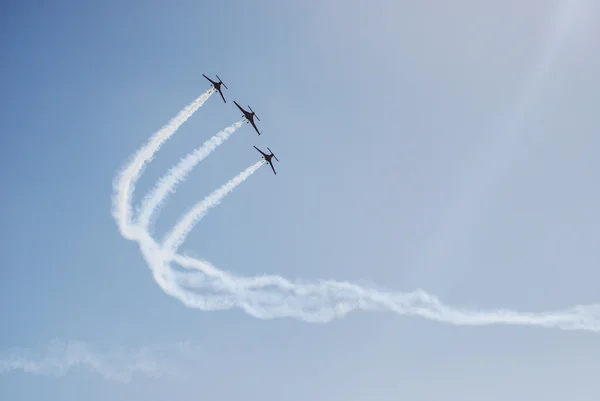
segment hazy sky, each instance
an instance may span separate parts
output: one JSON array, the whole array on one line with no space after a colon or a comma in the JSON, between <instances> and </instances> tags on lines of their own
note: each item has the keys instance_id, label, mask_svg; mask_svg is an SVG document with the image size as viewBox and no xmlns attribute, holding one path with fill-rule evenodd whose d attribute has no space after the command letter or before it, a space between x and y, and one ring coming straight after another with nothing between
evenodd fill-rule
<instances>
[{"instance_id":1,"label":"hazy sky","mask_svg":"<svg viewBox=\"0 0 600 401\"><path fill-rule=\"evenodd\" d=\"M134 197L135 205L171 166L217 132L242 118L232 100L257 111L260 137L246 124L191 173L162 209L155 226L158 239L197 201L259 159L252 145L271 148L279 159L276 176L264 166L201 220L180 250L210 262L219 268L246 277L267 274L305 282L322 279L347 281L397 292L426 291L450 306L480 310L508 309L523 312L544 312L597 303L599 282L600 122L596 109L600 101L600 6L591 0L475 1L360 1L248 2L184 1L68 2L20 2L0 6L1 94L1 191L0 398L6 400L170 401L175 400L427 400L598 400L600 396L598 333L516 325L462 326L386 312L357 311L322 325L289 318L262 320L236 309L207 312L191 308L160 290L136 243L123 239L111 213L112 182L121 167L149 137L210 86L201 73L224 79L226 104L214 94L161 149L139 180Z\"/></svg>"}]
</instances>

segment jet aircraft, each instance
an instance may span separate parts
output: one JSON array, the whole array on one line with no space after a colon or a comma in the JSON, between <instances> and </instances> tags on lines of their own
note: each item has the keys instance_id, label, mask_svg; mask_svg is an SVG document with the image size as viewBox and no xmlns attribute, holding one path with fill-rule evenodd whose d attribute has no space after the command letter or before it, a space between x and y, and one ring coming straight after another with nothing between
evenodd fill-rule
<instances>
[{"instance_id":1,"label":"jet aircraft","mask_svg":"<svg viewBox=\"0 0 600 401\"><path fill-rule=\"evenodd\" d=\"M216 82L207 77L206 75L202 74L207 80L211 82L213 87L217 90L218 90L224 102L226 103L226 101L221 90L221 85L228 89L226 85L223 82L217 75L217 79L219 79L219 82Z\"/></svg>"},{"instance_id":2,"label":"jet aircraft","mask_svg":"<svg viewBox=\"0 0 600 401\"><path fill-rule=\"evenodd\" d=\"M264 159L269 163L275 175L277 174L274 168L271 159L274 157L279 163L279 161L272 151L267 146L267 148L271 154L267 154L262 151L255 146L254 147L255 149L262 154Z\"/></svg>"},{"instance_id":3,"label":"jet aircraft","mask_svg":"<svg viewBox=\"0 0 600 401\"><path fill-rule=\"evenodd\" d=\"M258 134L258 135L262 134L258 130L254 122L254 116L259 122L260 120L256 115L254 111L252 110L250 106L248 106L251 111L252 112L249 112L245 110L235 101L234 102L236 105L244 115L245 120L248 122L252 125Z\"/></svg>"}]
</instances>

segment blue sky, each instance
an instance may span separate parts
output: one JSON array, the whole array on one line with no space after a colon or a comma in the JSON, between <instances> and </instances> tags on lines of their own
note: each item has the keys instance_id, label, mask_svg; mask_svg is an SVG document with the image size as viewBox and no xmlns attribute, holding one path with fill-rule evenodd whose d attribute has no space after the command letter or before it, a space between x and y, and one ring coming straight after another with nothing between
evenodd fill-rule
<instances>
[{"instance_id":1,"label":"blue sky","mask_svg":"<svg viewBox=\"0 0 600 401\"><path fill-rule=\"evenodd\" d=\"M277 177L264 167L210 212L189 236L182 249L239 275L276 274L293 280L336 279L368 284L400 292L421 288L453 306L538 312L598 302L597 285L600 167L595 151L599 145L598 21L600 12L593 1L463 2L458 6L431 2L357 1L332 0L315 2L193 2L23 2L2 8L1 114L4 124L0 147L3 183L0 234L3 240L0 303L0 355L45 363L51 371L56 364L43 356L87 356L116 371L141 361L162 371L180 370L184 377L151 377L139 371L126 383L76 365L60 377L8 369L0 375L0 398L14 400L60 399L65 400L300 400L309 399L528 400L599 399L597 334L518 326L457 326L383 312L356 312L327 324L312 324L292 319L259 320L238 310L202 313L161 292L135 243L122 239L110 212L113 178L129 157L159 128L209 87L201 74L218 75L227 83L226 104L214 95L163 147L137 184L136 204L171 165L218 131L241 118L232 101L251 105L260 117L261 138L245 125L200 165L164 206L155 226L159 237L193 204L258 159L252 145L273 149L279 158ZM175 346L188 341L190 349Z\"/></svg>"}]
</instances>

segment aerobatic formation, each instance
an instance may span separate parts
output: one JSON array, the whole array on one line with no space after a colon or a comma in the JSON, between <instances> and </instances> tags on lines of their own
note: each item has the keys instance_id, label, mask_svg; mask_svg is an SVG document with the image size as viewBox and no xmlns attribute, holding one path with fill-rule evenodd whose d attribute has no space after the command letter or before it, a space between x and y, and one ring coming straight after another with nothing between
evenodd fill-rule
<instances>
[{"instance_id":1,"label":"aerobatic formation","mask_svg":"<svg viewBox=\"0 0 600 401\"><path fill-rule=\"evenodd\" d=\"M131 200L135 185L145 166L166 141L217 91L226 102L220 87L227 88L221 79L217 83L203 74L212 87L183 109L168 123L151 137L147 144L141 147L115 178L112 211L122 237L137 242L156 282L165 293L177 299L187 307L210 311L239 308L255 318L266 319L290 317L307 322L327 322L345 315L353 310L386 311L401 315L413 315L447 324L475 326L497 324L518 325L600 332L600 304L578 305L566 309L541 312L521 312L503 309L480 310L454 307L445 304L437 297L419 289L408 294L366 287L347 282L325 280L294 282L277 275L264 275L253 277L241 276L221 270L208 262L179 253L179 249L194 226L214 207L262 166L268 162L276 175L271 159L279 160L267 146L268 154L256 147L262 158L198 202L186 213L160 241L152 233L152 221L167 198L195 167L246 122L251 124L259 135L254 119L260 121L253 110L247 111L234 101L243 115L243 119L217 133L198 148L192 151L159 180L143 201L134 219Z\"/></svg>"}]
</instances>

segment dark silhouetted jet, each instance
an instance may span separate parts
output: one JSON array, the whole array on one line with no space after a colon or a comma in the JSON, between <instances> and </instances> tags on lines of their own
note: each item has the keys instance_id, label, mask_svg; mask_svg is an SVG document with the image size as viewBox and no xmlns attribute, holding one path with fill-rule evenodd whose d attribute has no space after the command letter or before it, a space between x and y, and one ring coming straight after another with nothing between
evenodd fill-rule
<instances>
[{"instance_id":1,"label":"dark silhouetted jet","mask_svg":"<svg viewBox=\"0 0 600 401\"><path fill-rule=\"evenodd\" d=\"M246 121L250 123L254 128L258 134L258 135L262 134L258 130L254 122L254 116L259 122L260 120L256 115L254 111L252 110L250 106L248 106L251 111L251 113L245 110L235 101L234 102L236 105L242 112Z\"/></svg>"},{"instance_id":2,"label":"dark silhouetted jet","mask_svg":"<svg viewBox=\"0 0 600 401\"><path fill-rule=\"evenodd\" d=\"M275 175L276 174L277 174L274 168L271 159L274 157L279 163L279 161L277 158L270 149L270 148L267 147L267 148L271 154L269 154L269 155L263 152L255 146L254 147L255 149L262 154L263 158L269 163Z\"/></svg>"},{"instance_id":3,"label":"dark silhouetted jet","mask_svg":"<svg viewBox=\"0 0 600 401\"><path fill-rule=\"evenodd\" d=\"M217 79L219 79L219 82L216 82L207 77L206 75L202 74L206 79L212 83L212 85L220 94L225 103L226 103L226 101L221 90L221 85L228 89L227 87L217 75Z\"/></svg>"}]
</instances>

